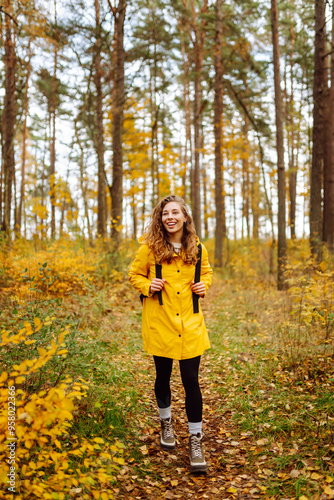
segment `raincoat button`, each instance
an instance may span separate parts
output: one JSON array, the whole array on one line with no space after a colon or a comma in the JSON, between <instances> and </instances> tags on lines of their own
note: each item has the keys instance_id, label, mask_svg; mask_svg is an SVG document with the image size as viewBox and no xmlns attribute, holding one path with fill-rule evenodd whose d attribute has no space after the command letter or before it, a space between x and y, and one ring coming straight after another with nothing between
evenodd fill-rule
<instances>
[{"instance_id":1,"label":"raincoat button","mask_svg":"<svg viewBox=\"0 0 334 500\"><path fill-rule=\"evenodd\" d=\"M177 292L178 295L180 292Z\"/></svg>"},{"instance_id":2,"label":"raincoat button","mask_svg":"<svg viewBox=\"0 0 334 500\"><path fill-rule=\"evenodd\" d=\"M177 313L177 316L179 316L179 313Z\"/></svg>"}]
</instances>

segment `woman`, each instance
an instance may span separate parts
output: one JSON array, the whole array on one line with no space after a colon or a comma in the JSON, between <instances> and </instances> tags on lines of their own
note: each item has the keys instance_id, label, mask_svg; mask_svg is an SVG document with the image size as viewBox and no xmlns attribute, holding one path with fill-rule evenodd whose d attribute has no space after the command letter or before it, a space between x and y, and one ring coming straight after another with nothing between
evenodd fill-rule
<instances>
[{"instance_id":1,"label":"woman","mask_svg":"<svg viewBox=\"0 0 334 500\"><path fill-rule=\"evenodd\" d=\"M181 376L186 395L185 403L190 435L189 442L191 472L206 471L207 467L202 446L202 397L198 379L200 357L210 344L201 308L195 313L193 296L204 297L211 283L213 273L208 261L208 254L203 244L200 271L200 281L194 283L195 269L199 253L198 249L199 241L196 235L192 218L183 199L174 195L162 199L155 208L144 234L140 239L141 246L129 271L130 283L144 296L143 303L142 328L144 349L153 356L156 370L155 393L161 421L161 435L160 442L162 449L175 449L175 439L172 425L170 380L172 369L173 359L179 360ZM161 277L156 276L156 263L161 263Z\"/></svg>"}]
</instances>

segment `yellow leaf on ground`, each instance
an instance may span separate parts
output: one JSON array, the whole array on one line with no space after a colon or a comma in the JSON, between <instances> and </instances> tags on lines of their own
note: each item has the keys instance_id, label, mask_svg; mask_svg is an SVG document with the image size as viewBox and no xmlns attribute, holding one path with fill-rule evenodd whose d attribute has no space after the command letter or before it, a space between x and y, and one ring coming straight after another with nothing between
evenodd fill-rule
<instances>
[{"instance_id":1,"label":"yellow leaf on ground","mask_svg":"<svg viewBox=\"0 0 334 500\"><path fill-rule=\"evenodd\" d=\"M40 330L42 326L41 320L37 317L34 317L34 321L35 329L36 332Z\"/></svg>"},{"instance_id":2,"label":"yellow leaf on ground","mask_svg":"<svg viewBox=\"0 0 334 500\"><path fill-rule=\"evenodd\" d=\"M324 492L330 499L334 499L334 490L328 486L325 486L323 489Z\"/></svg>"},{"instance_id":3,"label":"yellow leaf on ground","mask_svg":"<svg viewBox=\"0 0 334 500\"><path fill-rule=\"evenodd\" d=\"M310 478L315 480L319 480L323 478L323 476L315 472L313 472L310 477Z\"/></svg>"},{"instance_id":4,"label":"yellow leaf on ground","mask_svg":"<svg viewBox=\"0 0 334 500\"><path fill-rule=\"evenodd\" d=\"M238 490L236 488L232 487L231 487L226 491L229 493L236 493Z\"/></svg>"},{"instance_id":5,"label":"yellow leaf on ground","mask_svg":"<svg viewBox=\"0 0 334 500\"><path fill-rule=\"evenodd\" d=\"M139 448L139 449L143 455L147 455L148 454L148 450L146 445L144 445Z\"/></svg>"}]
</instances>

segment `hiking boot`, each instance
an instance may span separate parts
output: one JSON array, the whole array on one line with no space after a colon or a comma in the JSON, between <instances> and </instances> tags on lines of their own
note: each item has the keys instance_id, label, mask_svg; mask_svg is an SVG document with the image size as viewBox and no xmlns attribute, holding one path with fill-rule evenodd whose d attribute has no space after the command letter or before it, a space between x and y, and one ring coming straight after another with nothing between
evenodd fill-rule
<instances>
[{"instance_id":1,"label":"hiking boot","mask_svg":"<svg viewBox=\"0 0 334 500\"><path fill-rule=\"evenodd\" d=\"M171 417L165 419L161 419L161 433L160 444L161 448L168 450L174 449L175 447L175 439Z\"/></svg>"},{"instance_id":2,"label":"hiking boot","mask_svg":"<svg viewBox=\"0 0 334 500\"><path fill-rule=\"evenodd\" d=\"M195 434L191 434L189 440L190 467L190 472L205 472L207 469L207 464L205 460L202 442L202 437L200 433Z\"/></svg>"}]
</instances>

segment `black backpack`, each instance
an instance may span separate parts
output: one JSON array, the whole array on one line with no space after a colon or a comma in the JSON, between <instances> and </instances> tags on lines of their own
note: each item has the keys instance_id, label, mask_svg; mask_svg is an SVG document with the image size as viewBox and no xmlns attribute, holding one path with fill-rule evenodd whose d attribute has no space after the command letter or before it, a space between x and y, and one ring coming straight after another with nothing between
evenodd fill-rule
<instances>
[{"instance_id":1,"label":"black backpack","mask_svg":"<svg viewBox=\"0 0 334 500\"><path fill-rule=\"evenodd\" d=\"M194 282L196 283L200 281L201 265L202 250L202 246L200 243L198 246L198 259L195 268L195 273ZM199 313L199 295L193 292L193 310L194 314ZM156 274L156 278L162 279L162 265L157 263L155 265ZM158 294L159 304L163 306L162 295L161 289L159 292L155 292ZM140 298L142 304L144 298L148 297L142 294L141 293Z\"/></svg>"}]
</instances>

